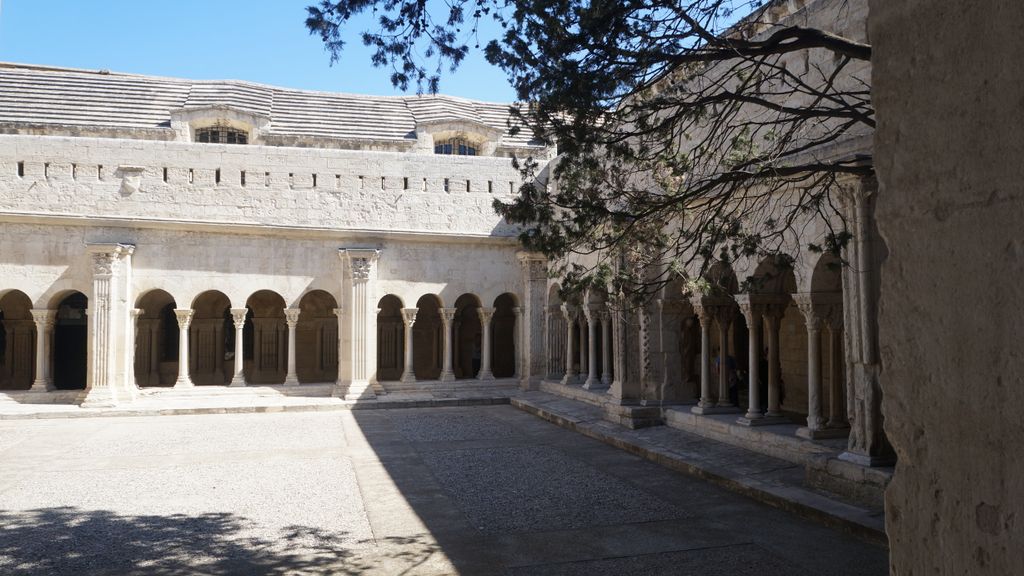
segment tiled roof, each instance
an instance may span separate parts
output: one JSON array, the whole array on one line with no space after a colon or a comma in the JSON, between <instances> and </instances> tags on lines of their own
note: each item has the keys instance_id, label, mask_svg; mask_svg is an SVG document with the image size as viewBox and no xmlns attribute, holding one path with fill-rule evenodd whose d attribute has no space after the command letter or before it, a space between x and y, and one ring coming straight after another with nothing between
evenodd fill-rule
<instances>
[{"instance_id":1,"label":"tiled roof","mask_svg":"<svg viewBox=\"0 0 1024 576\"><path fill-rule=\"evenodd\" d=\"M289 89L241 81L199 81L128 74L0 63L0 123L29 124L50 124L116 128L169 128L170 112L181 108L227 105L270 118L269 133L274 135L325 138L384 140L404 140L411 137L417 122L464 120L482 123L504 134L501 144L508 146L531 146L531 135L527 129L513 136L508 131L509 104L487 103L440 95L404 96L368 96Z\"/></svg>"}]
</instances>

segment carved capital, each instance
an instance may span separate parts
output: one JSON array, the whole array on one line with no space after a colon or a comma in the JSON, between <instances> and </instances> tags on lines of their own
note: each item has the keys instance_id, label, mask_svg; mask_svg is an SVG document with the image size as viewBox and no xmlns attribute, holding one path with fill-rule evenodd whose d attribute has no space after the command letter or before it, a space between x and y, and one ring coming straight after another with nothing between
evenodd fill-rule
<instances>
[{"instance_id":1,"label":"carved capital","mask_svg":"<svg viewBox=\"0 0 1024 576\"><path fill-rule=\"evenodd\" d=\"M343 249L339 250L339 255L343 261L347 262L353 282L365 282L369 280L373 272L376 263L380 254L380 250L376 249L361 249Z\"/></svg>"},{"instance_id":2,"label":"carved capital","mask_svg":"<svg viewBox=\"0 0 1024 576\"><path fill-rule=\"evenodd\" d=\"M286 323L289 328L293 328L297 326L301 310L297 308L285 308L284 311L285 315Z\"/></svg>"},{"instance_id":3,"label":"carved capital","mask_svg":"<svg viewBox=\"0 0 1024 576\"><path fill-rule=\"evenodd\" d=\"M485 327L489 324L495 312L495 308L489 307L479 307L478 310L478 314L480 321L481 325Z\"/></svg>"},{"instance_id":4,"label":"carved capital","mask_svg":"<svg viewBox=\"0 0 1024 576\"><path fill-rule=\"evenodd\" d=\"M401 312L404 324L407 328L411 328L415 323L418 311L418 308L402 308Z\"/></svg>"},{"instance_id":5,"label":"carved capital","mask_svg":"<svg viewBox=\"0 0 1024 576\"><path fill-rule=\"evenodd\" d=\"M342 308L333 308L332 311L333 314L340 319L341 318L342 318L344 313L344 309Z\"/></svg>"},{"instance_id":6,"label":"carved capital","mask_svg":"<svg viewBox=\"0 0 1024 576\"><path fill-rule=\"evenodd\" d=\"M576 306L569 304L562 304L560 307L561 312L565 320L569 322L573 322L576 318L578 313L578 309Z\"/></svg>"},{"instance_id":7,"label":"carved capital","mask_svg":"<svg viewBox=\"0 0 1024 576\"><path fill-rule=\"evenodd\" d=\"M515 314L517 318L521 317L523 313L523 308L518 306L516 306L512 308L513 313Z\"/></svg>"},{"instance_id":8,"label":"carved capital","mask_svg":"<svg viewBox=\"0 0 1024 576\"><path fill-rule=\"evenodd\" d=\"M194 311L191 309L174 309L175 314L179 329L185 330L189 329L193 317Z\"/></svg>"},{"instance_id":9,"label":"carved capital","mask_svg":"<svg viewBox=\"0 0 1024 576\"><path fill-rule=\"evenodd\" d=\"M450 324L454 319L457 312L457 308L439 308L439 313L441 317L442 321L446 326Z\"/></svg>"},{"instance_id":10,"label":"carved capital","mask_svg":"<svg viewBox=\"0 0 1024 576\"><path fill-rule=\"evenodd\" d=\"M244 325L248 312L248 308L234 308L229 310L232 316L233 324L236 329L240 329L244 327Z\"/></svg>"},{"instance_id":11,"label":"carved capital","mask_svg":"<svg viewBox=\"0 0 1024 576\"><path fill-rule=\"evenodd\" d=\"M822 309L814 300L813 294L807 293L798 293L793 296L794 302L804 317L806 326L809 331L819 331L822 318Z\"/></svg>"},{"instance_id":12,"label":"carved capital","mask_svg":"<svg viewBox=\"0 0 1024 576\"><path fill-rule=\"evenodd\" d=\"M547 279L548 260L541 254L532 252L518 252L517 257L527 278L531 281L539 281Z\"/></svg>"},{"instance_id":13,"label":"carved capital","mask_svg":"<svg viewBox=\"0 0 1024 576\"><path fill-rule=\"evenodd\" d=\"M767 309L767 304L757 301L755 296L744 294L734 296L737 304L747 323L748 327L754 326L761 321Z\"/></svg>"},{"instance_id":14,"label":"carved capital","mask_svg":"<svg viewBox=\"0 0 1024 576\"><path fill-rule=\"evenodd\" d=\"M48 330L52 329L55 324L57 310L41 309L32 309L30 312L36 325L41 328Z\"/></svg>"}]
</instances>

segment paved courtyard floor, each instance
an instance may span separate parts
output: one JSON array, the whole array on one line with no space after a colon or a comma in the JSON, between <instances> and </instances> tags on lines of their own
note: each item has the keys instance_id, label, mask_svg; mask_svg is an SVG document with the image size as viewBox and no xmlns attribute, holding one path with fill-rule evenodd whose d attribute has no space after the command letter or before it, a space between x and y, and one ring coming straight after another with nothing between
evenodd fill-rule
<instances>
[{"instance_id":1,"label":"paved courtyard floor","mask_svg":"<svg viewBox=\"0 0 1024 576\"><path fill-rule=\"evenodd\" d=\"M263 573L584 575L653 574L753 576L886 575L886 550L661 467L506 406L483 407L0 421L0 574L259 574Z\"/></svg>"}]
</instances>

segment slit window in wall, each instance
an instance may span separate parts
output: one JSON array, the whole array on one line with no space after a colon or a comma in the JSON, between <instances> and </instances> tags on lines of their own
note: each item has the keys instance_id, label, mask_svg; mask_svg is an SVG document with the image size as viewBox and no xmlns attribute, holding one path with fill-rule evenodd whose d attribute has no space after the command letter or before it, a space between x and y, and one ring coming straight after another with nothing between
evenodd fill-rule
<instances>
[{"instance_id":1,"label":"slit window in wall","mask_svg":"<svg viewBox=\"0 0 1024 576\"><path fill-rule=\"evenodd\" d=\"M97 168L97 179L99 180L103 180L104 175L103 170L103 165L98 165Z\"/></svg>"},{"instance_id":2,"label":"slit window in wall","mask_svg":"<svg viewBox=\"0 0 1024 576\"><path fill-rule=\"evenodd\" d=\"M514 194L514 182L510 181L509 184L509 195Z\"/></svg>"},{"instance_id":3,"label":"slit window in wall","mask_svg":"<svg viewBox=\"0 0 1024 576\"><path fill-rule=\"evenodd\" d=\"M289 182L289 187L294 186L294 173L290 173L288 174Z\"/></svg>"},{"instance_id":4,"label":"slit window in wall","mask_svg":"<svg viewBox=\"0 0 1024 576\"><path fill-rule=\"evenodd\" d=\"M194 169L189 169L188 177L188 181L190 184L194 182Z\"/></svg>"},{"instance_id":5,"label":"slit window in wall","mask_svg":"<svg viewBox=\"0 0 1024 576\"><path fill-rule=\"evenodd\" d=\"M23 162L18 162L17 165L17 175L20 177L24 177L25 173L25 163Z\"/></svg>"},{"instance_id":6,"label":"slit window in wall","mask_svg":"<svg viewBox=\"0 0 1024 576\"><path fill-rule=\"evenodd\" d=\"M403 190L408 190L409 188L409 181L408 177L403 177Z\"/></svg>"},{"instance_id":7,"label":"slit window in wall","mask_svg":"<svg viewBox=\"0 0 1024 576\"><path fill-rule=\"evenodd\" d=\"M466 182L466 192L470 192L471 190L471 181L467 179Z\"/></svg>"},{"instance_id":8,"label":"slit window in wall","mask_svg":"<svg viewBox=\"0 0 1024 576\"><path fill-rule=\"evenodd\" d=\"M48 179L49 177L49 163L44 163L44 178Z\"/></svg>"},{"instance_id":9,"label":"slit window in wall","mask_svg":"<svg viewBox=\"0 0 1024 576\"><path fill-rule=\"evenodd\" d=\"M265 181L264 179L265 187L269 187L270 185L270 172L265 172L264 177L265 175Z\"/></svg>"},{"instance_id":10,"label":"slit window in wall","mask_svg":"<svg viewBox=\"0 0 1024 576\"><path fill-rule=\"evenodd\" d=\"M243 171L240 171L240 185L243 187L247 186L246 185L246 173L243 169Z\"/></svg>"},{"instance_id":11,"label":"slit window in wall","mask_svg":"<svg viewBox=\"0 0 1024 576\"><path fill-rule=\"evenodd\" d=\"M214 126L210 127L196 129L196 141L202 143L239 144L247 144L248 138L248 134L244 131L224 126Z\"/></svg>"},{"instance_id":12,"label":"slit window in wall","mask_svg":"<svg viewBox=\"0 0 1024 576\"><path fill-rule=\"evenodd\" d=\"M72 178L73 180L77 180L77 164L72 163Z\"/></svg>"},{"instance_id":13,"label":"slit window in wall","mask_svg":"<svg viewBox=\"0 0 1024 576\"><path fill-rule=\"evenodd\" d=\"M427 191L427 178L423 178L422 183L422 191Z\"/></svg>"},{"instance_id":14,"label":"slit window in wall","mask_svg":"<svg viewBox=\"0 0 1024 576\"><path fill-rule=\"evenodd\" d=\"M340 189L341 185L341 175L339 174L340 175L335 175L335 187L336 189Z\"/></svg>"},{"instance_id":15,"label":"slit window in wall","mask_svg":"<svg viewBox=\"0 0 1024 576\"><path fill-rule=\"evenodd\" d=\"M168 168L164 167L162 171L162 178L164 183L168 183Z\"/></svg>"},{"instance_id":16,"label":"slit window in wall","mask_svg":"<svg viewBox=\"0 0 1024 576\"><path fill-rule=\"evenodd\" d=\"M487 184L487 192L489 193L493 193L493 181L488 181Z\"/></svg>"},{"instance_id":17,"label":"slit window in wall","mask_svg":"<svg viewBox=\"0 0 1024 576\"><path fill-rule=\"evenodd\" d=\"M215 183L219 185L221 181L221 171L219 168L215 170Z\"/></svg>"},{"instance_id":18,"label":"slit window in wall","mask_svg":"<svg viewBox=\"0 0 1024 576\"><path fill-rule=\"evenodd\" d=\"M359 189L362 190L363 188L364 180L363 176L360 176L358 177L359 181Z\"/></svg>"},{"instance_id":19,"label":"slit window in wall","mask_svg":"<svg viewBox=\"0 0 1024 576\"><path fill-rule=\"evenodd\" d=\"M381 190L384 190L385 188L385 177L382 176L381 179L380 186Z\"/></svg>"},{"instance_id":20,"label":"slit window in wall","mask_svg":"<svg viewBox=\"0 0 1024 576\"><path fill-rule=\"evenodd\" d=\"M312 185L314 188L317 187L317 174L312 174Z\"/></svg>"},{"instance_id":21,"label":"slit window in wall","mask_svg":"<svg viewBox=\"0 0 1024 576\"><path fill-rule=\"evenodd\" d=\"M444 192L449 192L449 179L445 178L443 182L443 186Z\"/></svg>"}]
</instances>

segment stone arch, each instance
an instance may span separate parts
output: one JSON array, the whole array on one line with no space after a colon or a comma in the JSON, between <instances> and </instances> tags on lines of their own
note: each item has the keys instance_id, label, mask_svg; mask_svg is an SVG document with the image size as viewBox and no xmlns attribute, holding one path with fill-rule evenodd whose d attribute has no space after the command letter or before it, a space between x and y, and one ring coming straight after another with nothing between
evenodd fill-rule
<instances>
[{"instance_id":1,"label":"stone arch","mask_svg":"<svg viewBox=\"0 0 1024 576\"><path fill-rule=\"evenodd\" d=\"M728 317L728 330L725 350L721 349L723 326L721 317L716 321L711 340L712 344L711 356L713 364L714 377L717 382L723 366L732 366L742 369L742 359L748 358L749 348L749 337L746 320L737 306L731 305L732 312ZM707 282L710 296L731 300L739 290L737 277L730 263L723 261L715 261L706 271L702 278ZM732 395L730 400L734 405L742 401L736 395L744 388L745 381L730 390Z\"/></svg>"},{"instance_id":2,"label":"stone arch","mask_svg":"<svg viewBox=\"0 0 1024 576\"><path fill-rule=\"evenodd\" d=\"M287 302L280 294L271 290L260 290L250 295L246 302L247 310L246 325L243 330L245 362L243 366L247 382L258 384L283 384L287 373L287 339L288 331L284 311ZM230 319L230 313L225 318Z\"/></svg>"},{"instance_id":3,"label":"stone arch","mask_svg":"<svg viewBox=\"0 0 1024 576\"><path fill-rule=\"evenodd\" d=\"M416 304L417 312L415 321L413 325L413 364L415 377L420 380L437 380L440 376L443 360L443 324L440 314L442 303L440 297L434 294L427 294L419 298Z\"/></svg>"},{"instance_id":4,"label":"stone arch","mask_svg":"<svg viewBox=\"0 0 1024 576\"><path fill-rule=\"evenodd\" d=\"M377 306L378 310L377 319L377 381L397 381L401 377L404 364L404 324L401 312L404 303L397 295L389 294L381 298Z\"/></svg>"},{"instance_id":5,"label":"stone arch","mask_svg":"<svg viewBox=\"0 0 1024 576\"><path fill-rule=\"evenodd\" d=\"M516 335L518 299L513 293L506 292L498 296L494 301L493 306L495 311L491 321L492 371L495 378L511 378L516 375L517 341Z\"/></svg>"},{"instance_id":6,"label":"stone arch","mask_svg":"<svg viewBox=\"0 0 1024 576\"><path fill-rule=\"evenodd\" d=\"M18 290L4 291L0 301L0 389L13 390L23 390L31 388L35 375L36 333L35 323L31 314L32 301L25 293Z\"/></svg>"},{"instance_id":7,"label":"stone arch","mask_svg":"<svg viewBox=\"0 0 1024 576\"><path fill-rule=\"evenodd\" d=\"M662 289L661 296L661 358L659 364L664 370L660 375L661 392L658 396L665 401L690 401L699 396L700 384L700 348L701 344L700 327L689 302L684 296L688 291L686 277L675 273Z\"/></svg>"},{"instance_id":8,"label":"stone arch","mask_svg":"<svg viewBox=\"0 0 1024 576\"><path fill-rule=\"evenodd\" d=\"M177 307L177 303L171 294L161 289L151 289L136 299L136 308L142 311L136 322L135 335L134 374L136 384L141 387L162 386L173 386L178 372L179 336L179 328L174 311Z\"/></svg>"},{"instance_id":9,"label":"stone arch","mask_svg":"<svg viewBox=\"0 0 1024 576\"><path fill-rule=\"evenodd\" d=\"M842 262L838 257L830 253L824 253L818 259L813 270L811 275L810 290L813 293L842 293L842 280L841 276Z\"/></svg>"},{"instance_id":10,"label":"stone arch","mask_svg":"<svg viewBox=\"0 0 1024 576\"><path fill-rule=\"evenodd\" d=\"M300 312L296 330L296 372L299 382L336 382L338 374L338 321L334 311L337 307L337 302L334 296L323 290L311 290L303 295L298 304Z\"/></svg>"},{"instance_id":11,"label":"stone arch","mask_svg":"<svg viewBox=\"0 0 1024 576\"><path fill-rule=\"evenodd\" d=\"M232 367L231 362L225 362L226 354L234 349L234 330L230 312L231 301L225 294L217 290L208 290L196 296L192 304L193 314L189 329L189 375L195 385L224 385L230 382Z\"/></svg>"},{"instance_id":12,"label":"stone arch","mask_svg":"<svg viewBox=\"0 0 1024 576\"><path fill-rule=\"evenodd\" d=\"M847 397L845 340L843 336L844 324L844 306L842 272L843 262L832 253L824 253L817 261L811 275L811 298L821 303L818 307L821 317L821 382L822 416L827 419L827 426L834 429L844 429L848 427L848 414L849 410Z\"/></svg>"},{"instance_id":13,"label":"stone arch","mask_svg":"<svg viewBox=\"0 0 1024 576\"><path fill-rule=\"evenodd\" d=\"M462 379L473 378L477 376L480 369L482 357L482 337L481 326L478 312L481 307L480 299L474 294L466 293L461 295L456 299L454 307L456 309L453 328L454 340L454 364L453 368L456 378Z\"/></svg>"},{"instance_id":14,"label":"stone arch","mask_svg":"<svg viewBox=\"0 0 1024 576\"><path fill-rule=\"evenodd\" d=\"M63 293L56 302L56 315L55 319L52 362L54 385L56 389L85 389L87 381L88 351L88 320L87 316L88 298L82 292L72 291Z\"/></svg>"},{"instance_id":15,"label":"stone arch","mask_svg":"<svg viewBox=\"0 0 1024 576\"><path fill-rule=\"evenodd\" d=\"M552 283L549 288L547 296L546 324L547 334L546 346L547 350L547 365L546 372L549 379L558 380L564 377L566 345L565 337L566 333L566 324L561 309L562 302L560 294L560 287L558 283Z\"/></svg>"}]
</instances>

